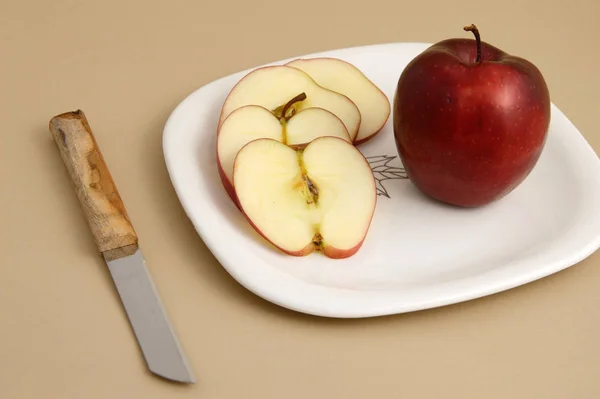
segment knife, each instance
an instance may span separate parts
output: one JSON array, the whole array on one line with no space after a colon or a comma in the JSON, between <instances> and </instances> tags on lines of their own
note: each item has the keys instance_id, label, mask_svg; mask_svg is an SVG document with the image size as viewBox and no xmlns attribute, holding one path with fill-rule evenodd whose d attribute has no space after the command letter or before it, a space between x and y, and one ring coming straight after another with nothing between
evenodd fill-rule
<instances>
[{"instance_id":1,"label":"knife","mask_svg":"<svg viewBox=\"0 0 600 399\"><path fill-rule=\"evenodd\" d=\"M96 245L107 265L143 355L150 371L166 379L184 383L194 383L195 379L157 292L138 243L138 238L96 141L84 112L78 110L54 116L49 123L49 128L70 176Z\"/></svg>"}]
</instances>

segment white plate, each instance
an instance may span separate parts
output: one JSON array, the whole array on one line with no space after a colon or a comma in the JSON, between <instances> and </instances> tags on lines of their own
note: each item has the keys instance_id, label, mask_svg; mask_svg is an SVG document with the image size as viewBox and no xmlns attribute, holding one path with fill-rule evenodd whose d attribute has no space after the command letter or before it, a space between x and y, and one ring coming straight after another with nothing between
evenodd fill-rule
<instances>
[{"instance_id":1,"label":"white plate","mask_svg":"<svg viewBox=\"0 0 600 399\"><path fill-rule=\"evenodd\" d=\"M165 126L163 139L164 155L172 182L185 211L203 240L223 267L240 283L252 292L276 304L300 312L329 317L368 317L412 311L455 303L491 294L530 282L571 266L594 252L600 245L600 163L598 157L571 122L553 105L549 137L541 159L524 183L502 200L489 206L473 210L460 210L429 201L418 193L409 180L398 178L381 181L376 212L368 235L361 250L353 257L343 260L331 260L319 254L298 258L281 254L255 233L229 199L222 187L217 171L215 153L215 130L223 100L235 83L250 70L246 70L217 80L196 90L176 107ZM347 60L359 68L392 99L400 72L410 60L429 45L425 43L394 43L336 50L302 56L330 56ZM374 139L359 147L365 156L372 157L379 178L381 168L387 168L388 177L401 177L403 171L396 152L390 117L383 131ZM283 60L269 64L281 64L289 60Z\"/></svg>"}]
</instances>

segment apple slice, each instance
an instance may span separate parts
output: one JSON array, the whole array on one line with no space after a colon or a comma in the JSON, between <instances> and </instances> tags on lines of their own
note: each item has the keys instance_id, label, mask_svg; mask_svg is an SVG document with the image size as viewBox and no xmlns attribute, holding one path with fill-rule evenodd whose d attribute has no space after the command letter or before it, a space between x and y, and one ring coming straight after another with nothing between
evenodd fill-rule
<instances>
[{"instance_id":1,"label":"apple slice","mask_svg":"<svg viewBox=\"0 0 600 399\"><path fill-rule=\"evenodd\" d=\"M282 142L294 148L303 148L315 139L324 136L328 136L337 137L352 144L352 140L343 122L335 115L329 111L322 108L306 108L296 113L289 119L284 127L283 138Z\"/></svg>"},{"instance_id":2,"label":"apple slice","mask_svg":"<svg viewBox=\"0 0 600 399\"><path fill-rule=\"evenodd\" d=\"M246 218L256 231L269 242L285 253L295 256L305 256L316 250L331 258L345 258L353 255L360 249L369 229L376 205L376 189L374 177L369 164L359 150L350 143L336 137L324 136L313 140L302 150L295 150L274 139L262 138L249 142L237 154L234 165L233 180L240 207Z\"/></svg>"},{"instance_id":3,"label":"apple slice","mask_svg":"<svg viewBox=\"0 0 600 399\"><path fill-rule=\"evenodd\" d=\"M261 138L270 138L281 142L294 148L302 148L315 138L326 135L340 138L351 143L349 134L341 120L329 111L319 108L306 108L294 114L292 106L298 102L306 99L305 93L301 93L282 107L277 107L280 118L264 107L255 105L247 105L235 110L225 119L218 132L217 139L217 155L219 174L225 189L232 200L238 205L233 186L232 179L235 156L244 145L253 140Z\"/></svg>"},{"instance_id":4,"label":"apple slice","mask_svg":"<svg viewBox=\"0 0 600 399\"><path fill-rule=\"evenodd\" d=\"M318 58L297 59L285 64L303 70L320 86L343 94L356 104L361 114L361 122L358 133L354 140L355 145L361 144L372 138L382 129L389 117L391 109L390 102L386 95L356 67L350 63L336 58L322 57Z\"/></svg>"},{"instance_id":5,"label":"apple slice","mask_svg":"<svg viewBox=\"0 0 600 399\"><path fill-rule=\"evenodd\" d=\"M219 127L234 110L246 105L260 105L271 111L275 111L293 97L300 93L305 93L307 97L305 101L298 102L293 105L294 113L306 108L322 108L331 112L343 122L353 141L358 133L361 121L361 115L357 106L346 96L320 86L307 74L299 69L281 65L257 68L246 75L232 88L223 105L219 121Z\"/></svg>"}]
</instances>

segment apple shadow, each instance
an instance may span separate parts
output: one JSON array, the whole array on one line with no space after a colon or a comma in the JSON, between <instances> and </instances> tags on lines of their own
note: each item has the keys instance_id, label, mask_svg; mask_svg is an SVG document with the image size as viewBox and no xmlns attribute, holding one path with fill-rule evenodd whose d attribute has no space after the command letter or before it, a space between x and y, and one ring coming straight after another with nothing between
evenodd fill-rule
<instances>
[{"instance_id":1,"label":"apple shadow","mask_svg":"<svg viewBox=\"0 0 600 399\"><path fill-rule=\"evenodd\" d=\"M455 212L471 213L489 209L496 206L500 206L507 199L508 195L504 195L487 204L480 206L462 206L453 204L439 200L424 193L409 179L407 179L409 183L409 189L414 196L419 198L420 201L424 201L433 206L440 208L444 208L450 211Z\"/></svg>"},{"instance_id":2,"label":"apple shadow","mask_svg":"<svg viewBox=\"0 0 600 399\"><path fill-rule=\"evenodd\" d=\"M461 207L444 202L425 194L409 179L407 179L409 184L408 188L413 196L418 197L419 201L427 202L429 205L454 211L468 211L470 208Z\"/></svg>"}]
</instances>

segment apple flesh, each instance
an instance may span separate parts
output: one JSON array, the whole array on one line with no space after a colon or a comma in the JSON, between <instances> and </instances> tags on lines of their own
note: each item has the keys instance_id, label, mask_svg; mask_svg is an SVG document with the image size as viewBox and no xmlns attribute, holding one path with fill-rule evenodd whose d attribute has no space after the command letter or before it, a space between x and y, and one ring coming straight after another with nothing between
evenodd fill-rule
<instances>
[{"instance_id":1,"label":"apple flesh","mask_svg":"<svg viewBox=\"0 0 600 399\"><path fill-rule=\"evenodd\" d=\"M261 106L253 105L242 106L231 113L224 121L217 134L217 158L219 174L223 185L228 195L239 208L233 185L233 173L235 157L241 148L251 141L261 138L267 138L275 140L294 148L302 148L316 138L324 135L337 137L350 143L350 136L341 120L329 111L319 108L307 108L293 114L291 106L298 101L302 101L303 96L297 96L289 101L287 109L280 108L280 114L278 115ZM281 115L283 111L286 115Z\"/></svg>"},{"instance_id":2,"label":"apple flesh","mask_svg":"<svg viewBox=\"0 0 600 399\"><path fill-rule=\"evenodd\" d=\"M356 253L362 245L369 229L376 203L376 190L374 177L368 163L359 150L347 141L336 137L325 136L314 139L302 150L293 149L275 139L263 138L251 141L240 150L235 159L233 175L234 188L242 211L248 221L261 236L284 253L295 256L305 256L314 251L322 251L325 256L337 259L349 257Z\"/></svg>"},{"instance_id":3,"label":"apple flesh","mask_svg":"<svg viewBox=\"0 0 600 399\"><path fill-rule=\"evenodd\" d=\"M258 105L275 112L281 106L300 93L306 93L306 100L293 104L292 108L295 113L307 108L321 108L329 111L338 117L344 124L352 140L357 136L361 122L361 115L357 106L346 96L320 86L307 74L299 69L282 65L277 65L258 68L248 73L232 88L223 105L219 121L219 127L234 110L247 105Z\"/></svg>"},{"instance_id":4,"label":"apple flesh","mask_svg":"<svg viewBox=\"0 0 600 399\"><path fill-rule=\"evenodd\" d=\"M491 45L481 41L476 27L472 25L464 29L474 33L475 39L449 39L436 43L414 58L404 69L398 81L394 100L393 119L394 135L399 155L411 181L421 192L440 201L462 207L474 207L486 205L507 195L523 182L537 163L545 144L551 116L549 91L541 73L530 61L507 53Z\"/></svg>"},{"instance_id":5,"label":"apple flesh","mask_svg":"<svg viewBox=\"0 0 600 399\"><path fill-rule=\"evenodd\" d=\"M345 95L356 104L361 114L361 122L358 133L354 139L354 144L359 145L371 139L382 129L389 117L391 110L391 106L387 97L365 74L352 64L340 59L327 57L296 59L285 64L300 69L308 74L318 84L323 87Z\"/></svg>"}]
</instances>

